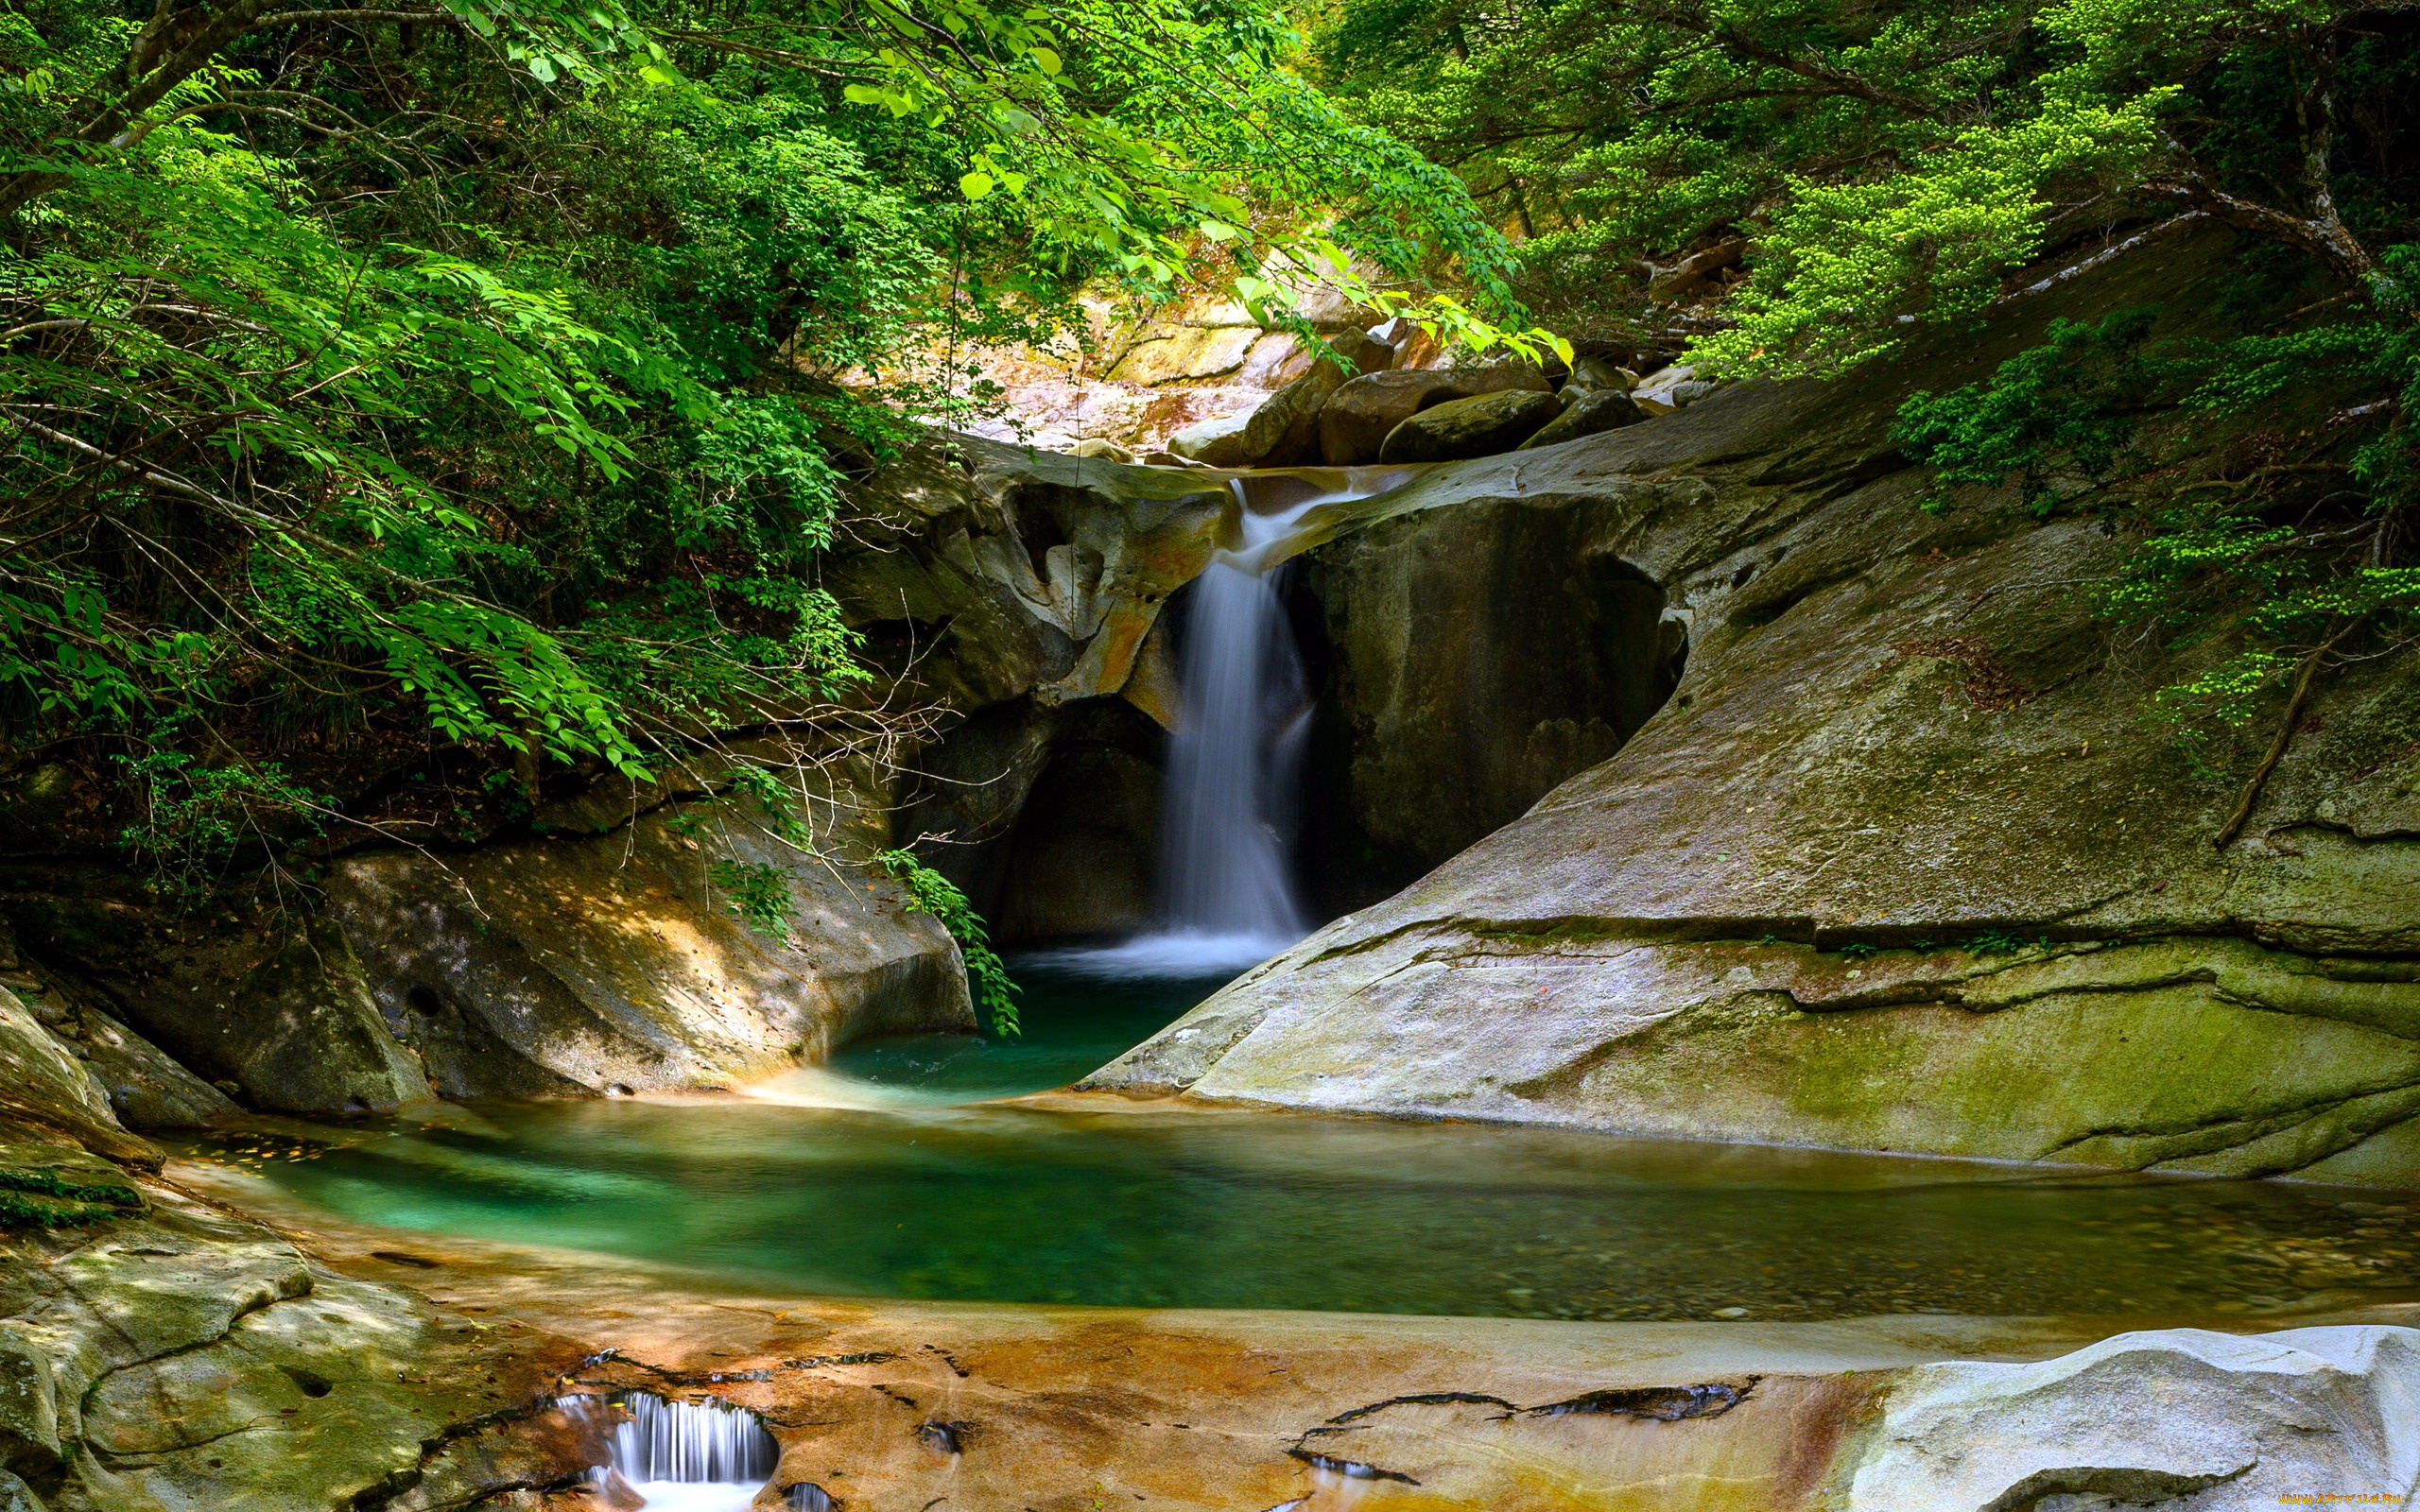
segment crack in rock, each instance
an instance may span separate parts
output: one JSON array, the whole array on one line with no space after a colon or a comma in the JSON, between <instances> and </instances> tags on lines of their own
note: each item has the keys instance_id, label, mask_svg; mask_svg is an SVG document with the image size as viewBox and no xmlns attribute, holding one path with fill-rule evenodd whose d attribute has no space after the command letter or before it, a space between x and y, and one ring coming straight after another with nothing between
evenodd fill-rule
<instances>
[{"instance_id":1,"label":"crack in rock","mask_svg":"<svg viewBox=\"0 0 2420 1512\"><path fill-rule=\"evenodd\" d=\"M1520 1411L1516 1404L1495 1396L1480 1393L1454 1391L1398 1396L1341 1413L1326 1420L1331 1425L1343 1424L1374 1415L1391 1407L1401 1405L1478 1404L1503 1407L1508 1413Z\"/></svg>"},{"instance_id":2,"label":"crack in rock","mask_svg":"<svg viewBox=\"0 0 2420 1512\"><path fill-rule=\"evenodd\" d=\"M1751 1377L1743 1387L1719 1383L1674 1386L1653 1386L1595 1391L1569 1400L1525 1410L1529 1416L1560 1417L1583 1414L1622 1416L1665 1422L1720 1416L1744 1401L1760 1378Z\"/></svg>"},{"instance_id":3,"label":"crack in rock","mask_svg":"<svg viewBox=\"0 0 2420 1512\"><path fill-rule=\"evenodd\" d=\"M2222 1473L2189 1475L2146 1469L2077 1467L2039 1470L2020 1481L1984 1506L1978 1512L2032 1512L2051 1497L2097 1496L2133 1506L2153 1505L2189 1496L2242 1477L2256 1468L2257 1460Z\"/></svg>"},{"instance_id":4,"label":"crack in rock","mask_svg":"<svg viewBox=\"0 0 2420 1512\"><path fill-rule=\"evenodd\" d=\"M1411 1476L1361 1462L1339 1459L1296 1445L1287 1451L1288 1455L1305 1463L1314 1469L1353 1480L1393 1482L1409 1486L1422 1484Z\"/></svg>"}]
</instances>

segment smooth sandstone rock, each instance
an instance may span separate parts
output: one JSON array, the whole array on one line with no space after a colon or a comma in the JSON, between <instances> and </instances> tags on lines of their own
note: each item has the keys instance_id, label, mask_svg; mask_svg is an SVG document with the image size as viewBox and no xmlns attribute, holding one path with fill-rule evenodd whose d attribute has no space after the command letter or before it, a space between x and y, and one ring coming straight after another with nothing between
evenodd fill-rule
<instances>
[{"instance_id":1,"label":"smooth sandstone rock","mask_svg":"<svg viewBox=\"0 0 2420 1512\"><path fill-rule=\"evenodd\" d=\"M1340 387L1322 408L1319 418L1320 457L1328 466L1356 466L1378 462L1386 438L1406 420L1429 405L1485 393L1519 388L1547 393L1550 387L1539 369L1526 363L1505 363L1466 369L1402 369L1363 375Z\"/></svg>"},{"instance_id":2,"label":"smooth sandstone rock","mask_svg":"<svg viewBox=\"0 0 2420 1512\"><path fill-rule=\"evenodd\" d=\"M127 1131L120 1124L102 1088L67 1048L10 990L0 987L0 1133L17 1131L23 1138L70 1143L114 1160L157 1167L161 1155L157 1147Z\"/></svg>"},{"instance_id":3,"label":"smooth sandstone rock","mask_svg":"<svg viewBox=\"0 0 2420 1512\"><path fill-rule=\"evenodd\" d=\"M239 986L240 1011L204 1017L178 1025L189 1059L241 1085L254 1108L299 1114L381 1112L432 1100L425 1070L391 1033L342 929L306 919Z\"/></svg>"},{"instance_id":4,"label":"smooth sandstone rock","mask_svg":"<svg viewBox=\"0 0 2420 1512\"><path fill-rule=\"evenodd\" d=\"M1169 437L1166 450L1183 460L1215 468L1244 468L1254 465L1253 421L1255 411L1201 421L1178 431Z\"/></svg>"},{"instance_id":5,"label":"smooth sandstone rock","mask_svg":"<svg viewBox=\"0 0 2420 1512\"><path fill-rule=\"evenodd\" d=\"M1619 387L1584 389L1575 392L1567 387L1563 396L1564 403L1562 412L1515 449L1522 450L1539 449L1635 423L1650 418L1640 405Z\"/></svg>"},{"instance_id":6,"label":"smooth sandstone rock","mask_svg":"<svg viewBox=\"0 0 2420 1512\"><path fill-rule=\"evenodd\" d=\"M126 1512L240 1507L249 1512L324 1512L341 1505L419 1510L475 1504L521 1486L568 1480L603 1456L596 1434L548 1409L552 1379L575 1366L582 1350L568 1341L441 1313L413 1292L338 1276L268 1231L171 1194L145 1218L120 1216L89 1228L20 1233L0 1257L0 1495L43 1487L35 1512Z\"/></svg>"},{"instance_id":7,"label":"smooth sandstone rock","mask_svg":"<svg viewBox=\"0 0 2420 1512\"><path fill-rule=\"evenodd\" d=\"M1119 463L1132 463L1135 459L1128 450L1113 441L1092 438L1079 442L1069 450L1069 455L1081 458L1105 460Z\"/></svg>"},{"instance_id":8,"label":"smooth sandstone rock","mask_svg":"<svg viewBox=\"0 0 2420 1512\"><path fill-rule=\"evenodd\" d=\"M85 1052L85 1063L123 1124L134 1130L192 1129L208 1127L241 1115L240 1108L221 1091L199 1078L125 1024L99 1010L87 1006L77 1009L72 1029Z\"/></svg>"},{"instance_id":9,"label":"smooth sandstone rock","mask_svg":"<svg viewBox=\"0 0 2420 1512\"><path fill-rule=\"evenodd\" d=\"M21 894L9 901L22 943L70 983L79 1040L112 1099L137 1124L161 1128L204 1125L237 1110L216 1084L225 1083L254 1108L286 1113L337 1113L387 1110L429 1098L424 1074L376 1009L343 937L302 912L180 916L100 877L75 892Z\"/></svg>"},{"instance_id":10,"label":"smooth sandstone rock","mask_svg":"<svg viewBox=\"0 0 2420 1512\"><path fill-rule=\"evenodd\" d=\"M1426 463L1466 459L1512 451L1558 414L1560 406L1552 394L1517 389L1444 402L1419 410L1390 433L1380 447L1379 461L1386 463Z\"/></svg>"}]
</instances>

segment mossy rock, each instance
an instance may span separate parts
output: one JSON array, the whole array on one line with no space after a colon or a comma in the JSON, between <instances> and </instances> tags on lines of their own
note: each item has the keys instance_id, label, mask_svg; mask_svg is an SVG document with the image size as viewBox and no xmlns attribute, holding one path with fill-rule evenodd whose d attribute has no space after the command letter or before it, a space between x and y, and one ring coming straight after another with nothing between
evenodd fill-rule
<instances>
[{"instance_id":1,"label":"mossy rock","mask_svg":"<svg viewBox=\"0 0 2420 1512\"><path fill-rule=\"evenodd\" d=\"M149 1204L139 1187L110 1162L78 1150L26 1143L0 1142L0 1228L69 1228L142 1215Z\"/></svg>"},{"instance_id":2,"label":"mossy rock","mask_svg":"<svg viewBox=\"0 0 2420 1512\"><path fill-rule=\"evenodd\" d=\"M1554 395L1520 388L1444 402L1416 412L1389 434L1380 450L1379 460L1388 463L1441 462L1479 457L1513 450L1558 417L1561 408Z\"/></svg>"}]
</instances>

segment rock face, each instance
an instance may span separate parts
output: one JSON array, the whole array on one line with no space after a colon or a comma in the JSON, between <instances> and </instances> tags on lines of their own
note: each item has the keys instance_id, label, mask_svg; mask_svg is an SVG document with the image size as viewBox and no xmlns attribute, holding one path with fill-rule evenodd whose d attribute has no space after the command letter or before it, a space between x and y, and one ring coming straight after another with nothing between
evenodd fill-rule
<instances>
[{"instance_id":1,"label":"rock face","mask_svg":"<svg viewBox=\"0 0 2420 1512\"><path fill-rule=\"evenodd\" d=\"M1412 415L1428 406L1481 394L1519 388L1547 394L1550 387L1542 373L1527 364L1508 363L1481 367L1447 369L1409 369L1366 375L1342 385L1326 403L1318 421L1322 459L1328 466L1355 466L1378 462L1386 438Z\"/></svg>"},{"instance_id":2,"label":"rock face","mask_svg":"<svg viewBox=\"0 0 2420 1512\"><path fill-rule=\"evenodd\" d=\"M718 1086L784 1069L859 1033L970 1027L973 1014L957 947L936 919L917 912L871 857L890 844L885 788L863 764L828 764L790 778L813 853L768 835L764 815L698 816L691 809L728 782L728 757L634 791L591 793L544 811L548 833L443 855L417 850L358 852L330 866L316 915L178 919L108 889L108 881L9 901L22 948L75 990L60 1017L115 1108L141 1127L197 1127L239 1111L221 1086L251 1108L302 1115L386 1111L441 1096L544 1095ZM714 868L726 863L773 868L790 895L791 941L769 938L733 917Z\"/></svg>"},{"instance_id":3,"label":"rock face","mask_svg":"<svg viewBox=\"0 0 2420 1512\"><path fill-rule=\"evenodd\" d=\"M836 561L828 579L853 623L868 631L871 653L908 683L907 698L944 709L940 738L919 754L900 838L928 837L923 851L1003 928L1001 939L1055 938L1128 926L1149 903L1159 747L1174 703L1159 614L1170 595L1201 572L1234 525L1236 505L1224 478L1070 459L961 438L953 462L939 448L911 457L868 488L890 510L866 534L867 549ZM1035 799L1070 825L1019 818Z\"/></svg>"},{"instance_id":4,"label":"rock face","mask_svg":"<svg viewBox=\"0 0 2420 1512\"><path fill-rule=\"evenodd\" d=\"M384 1110L430 1098L424 1072L378 1014L343 935L300 913L177 918L104 875L58 891L18 895L8 905L23 948L69 987L76 1036L120 1111L143 1127L192 1127L236 1109L213 1082L234 1087L258 1108L300 1114Z\"/></svg>"},{"instance_id":5,"label":"rock face","mask_svg":"<svg viewBox=\"0 0 2420 1512\"><path fill-rule=\"evenodd\" d=\"M441 1312L417 1294L337 1276L274 1235L147 1178L162 1152L118 1125L96 1083L60 1040L11 992L0 988L0 1507L14 1512L137 1512L240 1506L251 1512L388 1511L470 1505L511 1488L564 1480L602 1457L593 1434L550 1410L548 1385L584 1351L515 1324L500 1331Z\"/></svg>"},{"instance_id":6,"label":"rock face","mask_svg":"<svg viewBox=\"0 0 2420 1512\"><path fill-rule=\"evenodd\" d=\"M1133 932L1149 922L1156 888L1156 863L1161 833L1162 767L1150 758L1160 731L1132 711L1108 707L1078 712L1053 742L1053 754L1018 815L1008 850L996 926L1005 939L1040 941Z\"/></svg>"},{"instance_id":7,"label":"rock face","mask_svg":"<svg viewBox=\"0 0 2420 1512\"><path fill-rule=\"evenodd\" d=\"M0 1245L0 1498L15 1493L31 1512L150 1512L157 1508L241 1507L268 1512L453 1507L520 1486L568 1478L603 1456L592 1431L544 1406L550 1377L575 1365L580 1350L515 1326L494 1334L408 1292L338 1277L263 1228L171 1198L147 1218L120 1218L88 1230L22 1231Z\"/></svg>"},{"instance_id":8,"label":"rock face","mask_svg":"<svg viewBox=\"0 0 2420 1512\"><path fill-rule=\"evenodd\" d=\"M1343 804L1360 839L1380 854L1375 875L1397 887L1516 818L1557 784L1611 756L1662 706L1680 678L1687 643L1683 621L1665 612L1665 592L1620 554L1625 513L1592 501L1496 499L1387 519L1346 535L1308 558L1308 590L1322 607L1334 672L1332 701L1344 728Z\"/></svg>"},{"instance_id":9,"label":"rock face","mask_svg":"<svg viewBox=\"0 0 2420 1512\"><path fill-rule=\"evenodd\" d=\"M1621 749L1395 897L1339 921L1235 984L1093 1082L1303 1108L1540 1122L1670 1135L2395 1184L2420 1183L2420 685L2408 657L2354 663L2328 679L2241 839L2221 852L2211 842L2268 736L2256 727L2218 782L2199 777L2140 713L2144 697L2218 651L2118 655L2071 584L2103 575L2116 546L2086 518L2038 520L2009 498L1979 498L1935 515L1887 435L1901 394L1950 387L2024 346L2048 317L2140 303L2204 310L2225 250L2205 243L2152 267L2115 265L1962 351L1903 361L1858 385L1736 386L1659 422L1438 471L1322 527L1350 561L1354 528L1409 559L1466 552L1457 519L1527 511L1590 522L1557 537L1634 568L1690 631L1686 672L1674 696ZM1517 659L1484 632L1451 656L1482 667Z\"/></svg>"},{"instance_id":10,"label":"rock face","mask_svg":"<svg viewBox=\"0 0 2420 1512\"><path fill-rule=\"evenodd\" d=\"M154 1145L129 1133L117 1121L98 1082L85 1071L63 1041L52 1034L14 993L0 988L0 1135L15 1144L82 1148L110 1159L156 1165L161 1155ZM16 1189L28 1191L35 1183L17 1181Z\"/></svg>"},{"instance_id":11,"label":"rock face","mask_svg":"<svg viewBox=\"0 0 2420 1512\"><path fill-rule=\"evenodd\" d=\"M1323 407L1344 383L1383 371L1394 357L1393 349L1360 333L1339 335L1330 342L1352 366L1350 372L1326 360L1314 361L1307 372L1277 390L1267 402L1246 415L1204 421L1171 436L1167 449L1181 457L1214 467L1235 469L1310 465L1321 461L1321 422Z\"/></svg>"},{"instance_id":12,"label":"rock face","mask_svg":"<svg viewBox=\"0 0 2420 1512\"><path fill-rule=\"evenodd\" d=\"M1550 394L1517 389L1449 401L1417 411L1390 433L1380 447L1380 461L1387 463L1425 463L1466 459L1512 450L1559 413L1558 401Z\"/></svg>"},{"instance_id":13,"label":"rock face","mask_svg":"<svg viewBox=\"0 0 2420 1512\"><path fill-rule=\"evenodd\" d=\"M2035 1366L1960 1362L1915 1367L1893 1383L1872 1441L1845 1476L1849 1512L1968 1512L1995 1508L2087 1508L2152 1504L2183 1512L2276 1506L2328 1489L2406 1496L2420 1483L2420 1330L2335 1326L2242 1337L2193 1330L2125 1334Z\"/></svg>"},{"instance_id":14,"label":"rock face","mask_svg":"<svg viewBox=\"0 0 2420 1512\"><path fill-rule=\"evenodd\" d=\"M726 1086L822 1057L856 1034L973 1027L972 1007L957 949L937 919L908 911L903 892L869 859L890 840L880 792L843 766L789 775L795 811L812 816L812 846L802 850L765 832L769 822L715 821L693 834L684 806L675 802L596 837L550 838L492 846L449 861L400 851L346 860L328 881L331 910L364 962L377 1009L425 1066L427 1082L446 1096L574 1094ZM718 860L775 868L787 891L793 938L785 944L733 918L709 868Z\"/></svg>"}]
</instances>

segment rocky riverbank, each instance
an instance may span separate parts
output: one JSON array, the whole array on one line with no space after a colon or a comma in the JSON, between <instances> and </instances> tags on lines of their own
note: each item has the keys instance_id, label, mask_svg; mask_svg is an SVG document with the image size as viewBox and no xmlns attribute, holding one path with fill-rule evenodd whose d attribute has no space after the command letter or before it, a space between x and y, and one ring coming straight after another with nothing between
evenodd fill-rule
<instances>
[{"instance_id":1,"label":"rocky riverbank","mask_svg":"<svg viewBox=\"0 0 2420 1512\"><path fill-rule=\"evenodd\" d=\"M1211 1512L1288 1504L1332 1512L1374 1496L1405 1509L1481 1505L1515 1512L1562 1507L1882 1512L2021 1505L2010 1497L2158 1494L2182 1510L2264 1504L2301 1487L2408 1486L2420 1469L2406 1426L2420 1389L2420 1313L2396 1305L2269 1320L2286 1333L2239 1334L2240 1318L2176 1318L2150 1331L2095 1319L1868 1318L1824 1324L1582 1324L1293 1314L1171 1313L820 1299L743 1295L677 1273L553 1251L405 1235L333 1222L224 1167L171 1163L165 1177L193 1194L259 1211L309 1254L320 1297L420 1310L429 1332L480 1353L353 1353L324 1394L268 1403L212 1452L229 1468L274 1449L288 1469L262 1481L261 1507L594 1504L562 1467L600 1449L555 1396L631 1392L736 1403L759 1414L782 1451L759 1505L776 1505L812 1485L840 1506L921 1505L938 1496L1067 1512L1128 1501ZM396 1406L485 1423L475 1434L448 1429L410 1491L346 1503L338 1473L314 1501L302 1468L373 1454L356 1391L384 1391L389 1367L406 1377ZM178 1460L165 1452L121 1480L157 1486ZM2120 1399L2159 1403L2156 1416L2108 1411Z\"/></svg>"}]
</instances>

